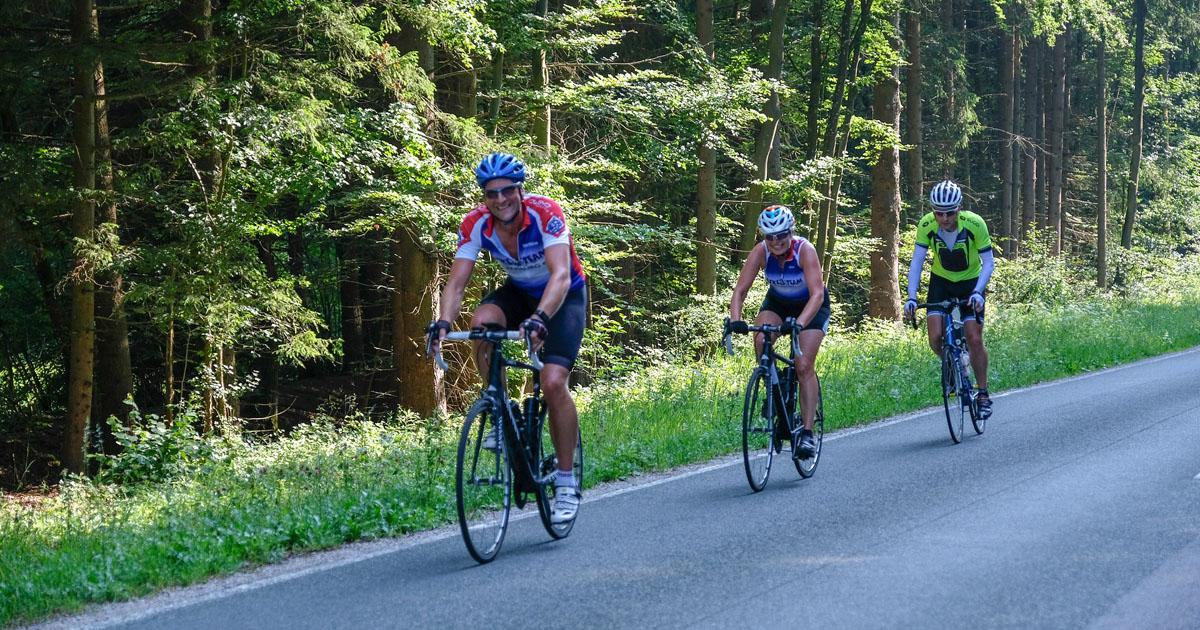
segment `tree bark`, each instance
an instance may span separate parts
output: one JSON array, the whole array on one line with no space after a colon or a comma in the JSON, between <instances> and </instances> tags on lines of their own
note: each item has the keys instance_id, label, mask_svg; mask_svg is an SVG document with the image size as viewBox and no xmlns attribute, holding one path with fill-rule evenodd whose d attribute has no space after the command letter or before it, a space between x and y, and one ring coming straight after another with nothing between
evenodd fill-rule
<instances>
[{"instance_id":1,"label":"tree bark","mask_svg":"<svg viewBox=\"0 0 1200 630\"><path fill-rule=\"evenodd\" d=\"M1026 63L1023 96L1023 102L1025 110L1024 141L1022 148L1024 156L1024 167L1022 175L1022 206L1020 230L1020 241L1025 242L1031 229L1035 226L1036 206L1036 183L1039 176L1037 157L1037 118L1038 114L1037 83L1038 45L1035 40L1028 48L1030 54L1026 55L1028 63Z\"/></svg>"},{"instance_id":2,"label":"tree bark","mask_svg":"<svg viewBox=\"0 0 1200 630\"><path fill-rule=\"evenodd\" d=\"M547 150L550 146L551 114L550 106L546 104L538 109L534 118L533 133L533 143ZM531 75L534 90L539 93L543 92L549 85L549 79L546 50L540 45L534 54ZM548 0L537 0L536 14L544 20L548 14Z\"/></svg>"},{"instance_id":3,"label":"tree bark","mask_svg":"<svg viewBox=\"0 0 1200 630\"><path fill-rule=\"evenodd\" d=\"M716 288L716 261L717 255L715 243L716 208L716 155L707 135L711 132L706 128L702 128L698 144L697 155L700 166L698 174L697 197L697 263L696 292L703 295L714 295ZM698 40L710 64L715 60L713 29L713 0L696 0Z\"/></svg>"},{"instance_id":4,"label":"tree bark","mask_svg":"<svg viewBox=\"0 0 1200 630\"><path fill-rule=\"evenodd\" d=\"M502 101L501 92L503 88L505 75L504 70L504 53L497 47L492 51L491 74L491 83L490 88L493 94L491 98L487 132L490 136L495 137L500 116Z\"/></svg>"},{"instance_id":5,"label":"tree bark","mask_svg":"<svg viewBox=\"0 0 1200 630\"><path fill-rule=\"evenodd\" d=\"M909 63L905 78L905 130L904 143L911 147L906 151L904 167L907 195L914 215L921 215L923 188L923 161L922 84L923 78L921 20L923 0L910 0L909 10L905 12L905 24L904 37Z\"/></svg>"},{"instance_id":6,"label":"tree bark","mask_svg":"<svg viewBox=\"0 0 1200 630\"><path fill-rule=\"evenodd\" d=\"M1008 17L1006 26L1000 30L1002 41L1002 58L1000 82L1002 91L1001 100L1002 119L1001 124L1001 152L999 168L1002 188L1001 195L1001 204L1000 239L1007 251L1008 240L1012 233L1011 228L1013 221L1013 162L1014 116L1015 87L1014 75L1016 47L1015 30L1011 23L1011 4L1008 4L1006 13Z\"/></svg>"},{"instance_id":7,"label":"tree bark","mask_svg":"<svg viewBox=\"0 0 1200 630\"><path fill-rule=\"evenodd\" d=\"M756 169L755 178L750 184L743 217L743 227L739 247L742 252L748 252L754 243L758 215L762 205L762 181L767 178L769 155L777 134L781 119L780 97L777 90L772 89L763 111L767 119L760 128L756 139L753 163ZM790 0L776 0L772 15L772 25L769 42L769 52L768 65L764 77L770 80L777 80L781 77L784 49L784 32Z\"/></svg>"},{"instance_id":8,"label":"tree bark","mask_svg":"<svg viewBox=\"0 0 1200 630\"><path fill-rule=\"evenodd\" d=\"M813 34L810 41L810 70L808 100L806 112L807 126L806 159L810 161L816 157L819 151L819 114L823 96L824 77L823 72L825 60L822 46L823 24L825 8L824 0L812 0L811 13L812 30Z\"/></svg>"},{"instance_id":9,"label":"tree bark","mask_svg":"<svg viewBox=\"0 0 1200 630\"><path fill-rule=\"evenodd\" d=\"M1053 78L1051 84L1052 89L1050 102L1051 110L1051 120L1049 133L1050 149L1048 157L1049 174L1048 187L1048 227L1051 231L1051 254L1058 256L1062 249L1062 191L1064 144L1066 82L1066 45L1070 32L1069 27L1066 32L1057 35L1053 51Z\"/></svg>"},{"instance_id":10,"label":"tree bark","mask_svg":"<svg viewBox=\"0 0 1200 630\"><path fill-rule=\"evenodd\" d=\"M436 313L438 266L436 257L422 249L419 243L405 227L395 229L392 252L394 285L392 296L392 338L396 388L399 406L411 410L424 417L445 409L445 396L442 375L424 355L425 329Z\"/></svg>"},{"instance_id":11,"label":"tree bark","mask_svg":"<svg viewBox=\"0 0 1200 630\"><path fill-rule=\"evenodd\" d=\"M73 93L75 100L72 117L74 150L73 183L77 197L72 212L72 234L76 242L71 282L72 305L67 408L67 425L62 463L69 472L84 473L86 461L86 438L91 414L93 394L95 324L95 304L93 262L87 258L86 246L94 241L95 217L94 191L96 178L95 165L95 77L98 63L97 38L92 28L95 6L91 0L75 0L71 17L71 39L75 48Z\"/></svg>"},{"instance_id":12,"label":"tree bark","mask_svg":"<svg viewBox=\"0 0 1200 630\"><path fill-rule=\"evenodd\" d=\"M1131 143L1130 173L1126 196L1126 207L1121 244L1124 249L1132 249L1132 235L1138 207L1137 199L1143 146L1145 87L1145 71L1144 48L1147 7L1145 0L1135 0L1134 14L1135 26L1135 74L1134 95L1135 101L1133 117L1133 135Z\"/></svg>"},{"instance_id":13,"label":"tree bark","mask_svg":"<svg viewBox=\"0 0 1200 630\"><path fill-rule=\"evenodd\" d=\"M1096 223L1097 231L1097 284L1101 289L1107 286L1107 233L1108 211L1107 159L1108 147L1107 116L1107 54L1105 33L1101 32L1097 45L1097 122L1098 170L1097 177L1098 195Z\"/></svg>"},{"instance_id":14,"label":"tree bark","mask_svg":"<svg viewBox=\"0 0 1200 630\"><path fill-rule=\"evenodd\" d=\"M879 243L870 255L871 282L869 295L868 312L871 317L894 320L900 320L900 300L898 280L899 221L901 210L899 154L898 147L889 147L881 152L878 160L872 168L871 181L871 235ZM872 107L876 120L886 124L898 134L900 125L899 67L894 67L888 78L874 85ZM889 39L898 48L899 14L893 16L893 30Z\"/></svg>"},{"instance_id":15,"label":"tree bark","mask_svg":"<svg viewBox=\"0 0 1200 630\"><path fill-rule=\"evenodd\" d=\"M109 268L99 274L96 289L96 363L97 378L92 421L102 430L105 453L116 453L117 447L107 423L108 417L116 417L121 426L127 424L129 410L126 400L133 393L133 382L127 320L124 309L123 275ZM102 98L106 93L104 67L101 60L97 60L95 81L97 98L95 111L96 137L96 160L98 187L105 195L99 218L106 227L105 231L119 246L118 214L115 196L114 172L107 100ZM99 27L96 12L93 12L91 28L98 39Z\"/></svg>"},{"instance_id":16,"label":"tree bark","mask_svg":"<svg viewBox=\"0 0 1200 630\"><path fill-rule=\"evenodd\" d=\"M359 275L359 249L356 245L356 237L349 237L339 243L339 257L342 271L340 281L341 312L343 351L343 372L349 374L360 372L364 365L365 354L363 336L363 310L360 287L361 281Z\"/></svg>"}]
</instances>

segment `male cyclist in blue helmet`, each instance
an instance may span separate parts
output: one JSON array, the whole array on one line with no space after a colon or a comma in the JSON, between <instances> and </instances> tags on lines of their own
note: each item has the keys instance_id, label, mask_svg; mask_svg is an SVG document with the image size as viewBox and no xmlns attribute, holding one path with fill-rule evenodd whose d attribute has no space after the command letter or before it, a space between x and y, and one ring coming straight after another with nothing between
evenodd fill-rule
<instances>
[{"instance_id":1,"label":"male cyclist in blue helmet","mask_svg":"<svg viewBox=\"0 0 1200 630\"><path fill-rule=\"evenodd\" d=\"M808 240L794 233L795 218L790 209L780 205L772 205L759 214L758 225L764 241L750 250L731 296L729 331L745 333L749 326L742 320L743 303L760 270L770 286L754 320L756 324L781 325L785 318L793 317L800 328L799 343L802 354L795 368L801 399L803 429L796 457L800 459L812 458L816 448L812 431L819 395L819 385L813 367L821 343L827 331L831 310L829 294L824 284L821 264L815 248ZM762 334L755 337L756 357L762 352Z\"/></svg>"},{"instance_id":2,"label":"male cyclist in blue helmet","mask_svg":"<svg viewBox=\"0 0 1200 630\"><path fill-rule=\"evenodd\" d=\"M950 180L943 180L931 189L929 198L934 210L922 217L917 226L914 251L908 276L908 299L904 306L906 316L912 317L915 312L923 264L928 254L932 253L933 260L926 302L937 302L952 298L968 298L970 303L963 313L964 331L972 366L979 388L977 399L980 415L985 419L991 416L992 406L988 392L988 357L983 338L985 295L994 264L992 245L985 220L976 213L962 210L963 195L959 186ZM928 311L928 338L931 349L940 356L947 312L931 307Z\"/></svg>"},{"instance_id":3,"label":"male cyclist in blue helmet","mask_svg":"<svg viewBox=\"0 0 1200 630\"><path fill-rule=\"evenodd\" d=\"M494 153L484 157L474 171L484 201L464 216L459 230L457 251L441 298L439 319L429 327L434 343L439 343L461 310L464 292L479 253L484 250L508 272L507 282L483 298L471 319L471 328L523 329L541 347L542 359L541 385L549 413L558 465L551 518L556 524L574 520L580 501L579 485L572 472L573 455L578 433L578 413L568 387L568 377L580 349L586 317L586 279L561 207L552 198L524 193L525 165L509 153ZM475 346L475 362L486 382L491 347L479 341Z\"/></svg>"}]
</instances>

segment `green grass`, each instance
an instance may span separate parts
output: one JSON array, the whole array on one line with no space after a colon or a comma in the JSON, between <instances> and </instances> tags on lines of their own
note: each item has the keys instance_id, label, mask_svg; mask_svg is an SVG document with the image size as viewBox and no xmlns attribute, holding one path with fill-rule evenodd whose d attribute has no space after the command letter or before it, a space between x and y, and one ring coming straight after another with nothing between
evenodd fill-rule
<instances>
[{"instance_id":1,"label":"green grass","mask_svg":"<svg viewBox=\"0 0 1200 630\"><path fill-rule=\"evenodd\" d=\"M331 547L347 541L396 535L434 527L452 521L454 423L389 425L353 422L339 428L315 425L277 443L256 446L230 442L190 474L164 482L123 487L85 482L65 483L60 494L36 509L7 505L0 509L0 625L77 609L90 602L118 600L279 559L291 552ZM737 357L714 356L690 366L654 366L624 380L578 392L586 448L588 485L699 461L739 449L741 395L752 359L747 345L740 346ZM1183 290L1173 297L1119 301L1096 300L1072 307L992 307L987 326L993 390L1003 390L1199 345L1200 290ZM818 359L829 429L849 426L938 403L937 365L920 331L882 325L862 333L829 336Z\"/></svg>"}]
</instances>

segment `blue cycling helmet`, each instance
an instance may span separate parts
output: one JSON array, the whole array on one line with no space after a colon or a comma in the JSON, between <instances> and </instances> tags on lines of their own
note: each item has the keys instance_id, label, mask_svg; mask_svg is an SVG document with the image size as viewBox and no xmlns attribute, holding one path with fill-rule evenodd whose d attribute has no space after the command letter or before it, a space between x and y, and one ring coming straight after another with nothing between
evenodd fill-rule
<instances>
[{"instance_id":1,"label":"blue cycling helmet","mask_svg":"<svg viewBox=\"0 0 1200 630\"><path fill-rule=\"evenodd\" d=\"M963 196L960 187L952 181L948 179L937 184L931 189L930 196L930 201L935 208L939 210L944 210L956 208L962 203Z\"/></svg>"},{"instance_id":2,"label":"blue cycling helmet","mask_svg":"<svg viewBox=\"0 0 1200 630\"><path fill-rule=\"evenodd\" d=\"M500 152L496 152L484 157L474 171L478 184L482 188L491 180L499 178L506 178L518 183L524 182L526 178L526 173L524 164L512 154Z\"/></svg>"},{"instance_id":3,"label":"blue cycling helmet","mask_svg":"<svg viewBox=\"0 0 1200 630\"><path fill-rule=\"evenodd\" d=\"M790 209L782 205L772 205L763 210L760 214L758 220L758 227L761 233L766 234L773 234L785 231L790 229L794 226L795 222L794 216Z\"/></svg>"}]
</instances>

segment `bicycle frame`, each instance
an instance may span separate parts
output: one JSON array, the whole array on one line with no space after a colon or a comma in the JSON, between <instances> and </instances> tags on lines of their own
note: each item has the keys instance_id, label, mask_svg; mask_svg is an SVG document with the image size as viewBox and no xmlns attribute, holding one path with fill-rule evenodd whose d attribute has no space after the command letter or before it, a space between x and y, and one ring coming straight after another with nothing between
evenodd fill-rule
<instances>
[{"instance_id":1,"label":"bicycle frame","mask_svg":"<svg viewBox=\"0 0 1200 630\"><path fill-rule=\"evenodd\" d=\"M535 428L535 422L541 412L542 402L540 383L540 373L544 365L538 358L532 347L532 342L519 331L498 331L476 329L469 331L449 332L444 339L454 341L460 340L483 341L492 345L487 384L481 390L480 399L488 399L497 412L496 416L505 419L503 423L502 438L519 449L521 457L508 458L515 474L518 488L528 490L531 484L544 485L551 482L537 472L540 462L534 462L537 436L533 435ZM506 368L529 370L533 376L533 391L526 409L518 409L516 416L511 409L512 399L508 392ZM504 340L526 340L529 363L506 358L503 353L501 345ZM439 349L434 359L443 370L448 369Z\"/></svg>"},{"instance_id":2,"label":"bicycle frame","mask_svg":"<svg viewBox=\"0 0 1200 630\"><path fill-rule=\"evenodd\" d=\"M772 325L768 324L748 326L748 333L761 333L763 337L763 345L759 360L758 370L768 376L772 394L767 401L768 416L775 417L778 408L782 408L789 430L794 430L799 423L793 416L785 394L794 383L783 383L777 361L784 364L783 372L794 370L798 359L802 354L794 318L787 318L782 325ZM790 357L774 351L775 335L788 334L791 346ZM725 342L727 351L732 354L731 338L726 337Z\"/></svg>"}]
</instances>

